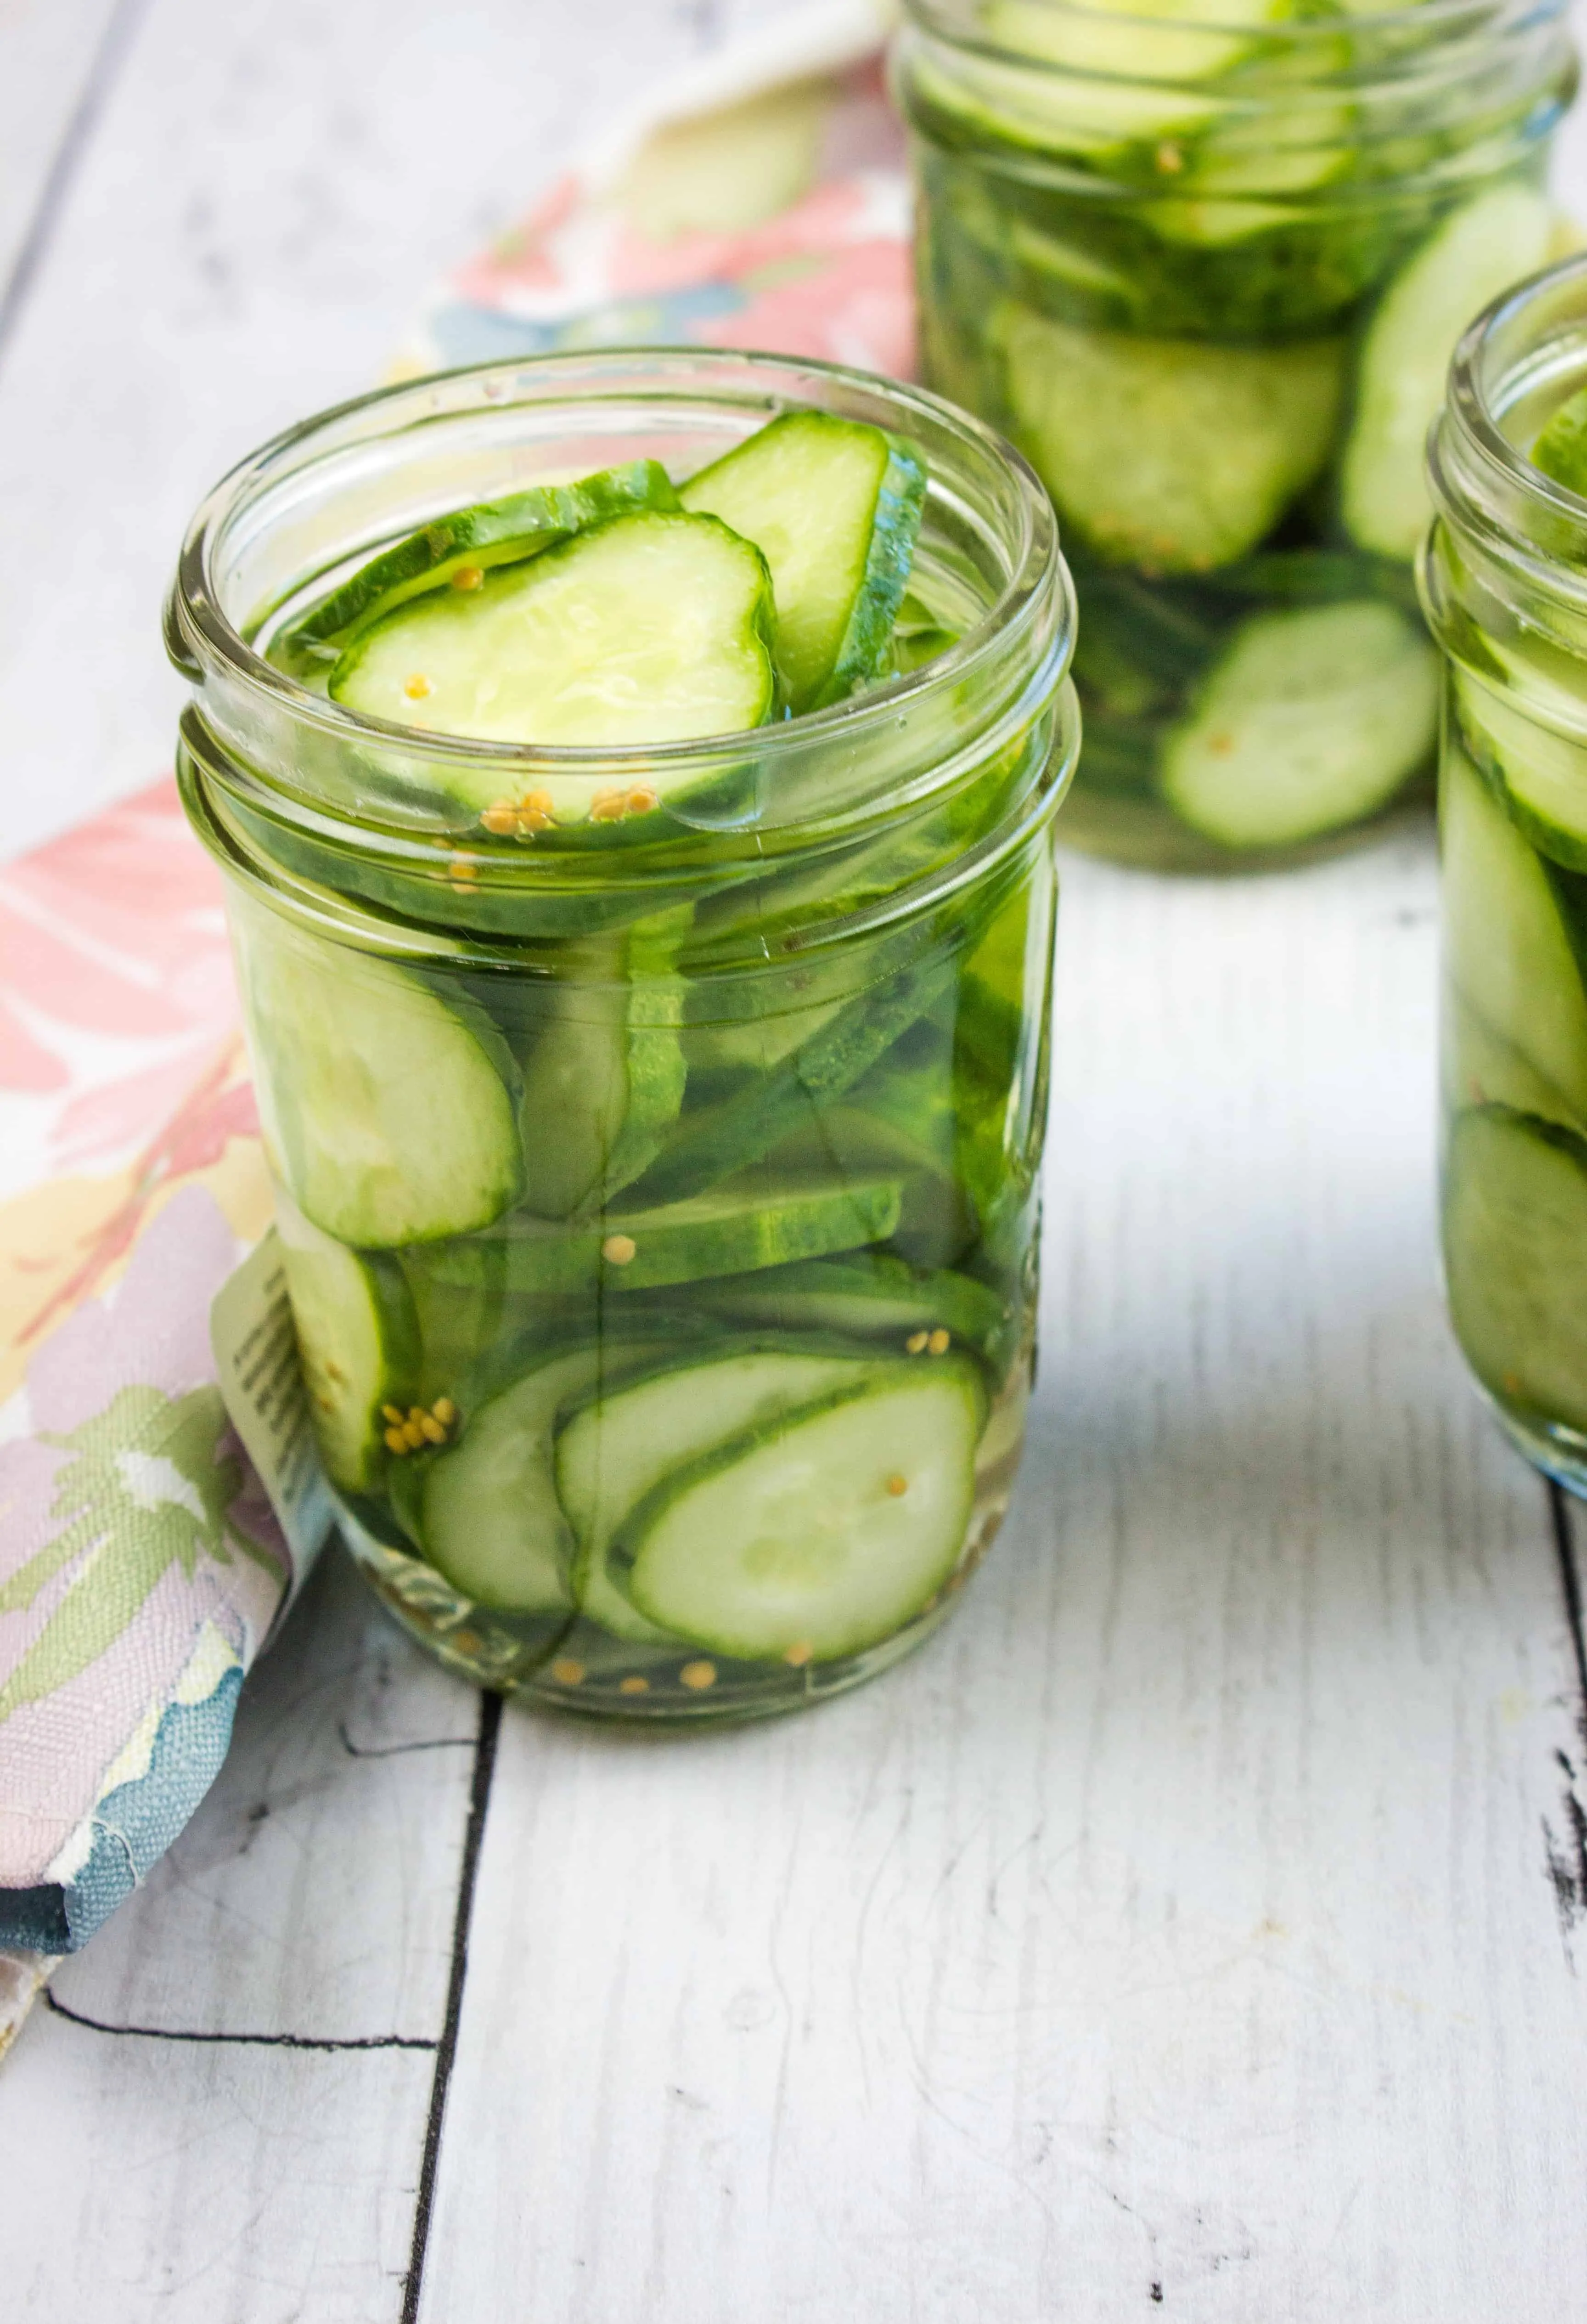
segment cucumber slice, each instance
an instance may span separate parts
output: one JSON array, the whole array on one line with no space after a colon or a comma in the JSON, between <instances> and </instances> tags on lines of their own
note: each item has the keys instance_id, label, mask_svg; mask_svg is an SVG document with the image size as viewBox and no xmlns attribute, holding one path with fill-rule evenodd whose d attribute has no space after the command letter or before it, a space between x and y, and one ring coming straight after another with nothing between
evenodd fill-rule
<instances>
[{"instance_id":1,"label":"cucumber slice","mask_svg":"<svg viewBox=\"0 0 1587 2324\"><path fill-rule=\"evenodd\" d=\"M1160 573L1197 572L1231 561L1257 546L1295 495L1321 473L1331 450L1341 397L1344 343L1328 338L1259 348L1079 329L1011 305L999 321L1013 425L1065 518L1101 557Z\"/></svg>"},{"instance_id":2,"label":"cucumber slice","mask_svg":"<svg viewBox=\"0 0 1587 2324\"><path fill-rule=\"evenodd\" d=\"M589 746L657 743L738 733L762 724L774 706L771 586L760 551L707 515L648 512L612 520L524 564L486 574L477 591L430 593L363 632L339 660L330 680L330 695L355 713L427 732L502 742ZM447 779L456 797L482 810L496 803L500 775L459 766ZM587 817L594 799L571 796L571 779L563 779L567 798L552 793L551 816L558 822ZM664 796L669 779L659 768L650 788Z\"/></svg>"},{"instance_id":3,"label":"cucumber slice","mask_svg":"<svg viewBox=\"0 0 1587 2324\"><path fill-rule=\"evenodd\" d=\"M657 1487L622 1524L609 1556L641 1614L724 1655L750 1660L795 1654L820 1661L857 1654L893 1635L925 1609L950 1576L962 1552L973 1501L975 1451L986 1402L975 1369L951 1357L879 1367L861 1384L743 1434Z\"/></svg>"},{"instance_id":4,"label":"cucumber slice","mask_svg":"<svg viewBox=\"0 0 1587 2324\"><path fill-rule=\"evenodd\" d=\"M1465 1113L1453 1125L1447 1160L1443 1237L1452 1320L1467 1358L1481 1383L1504 1402L1587 1433L1587 1144L1573 1132L1498 1105Z\"/></svg>"},{"instance_id":5,"label":"cucumber slice","mask_svg":"<svg viewBox=\"0 0 1587 2324\"><path fill-rule=\"evenodd\" d=\"M987 1286L951 1270L920 1270L885 1252L866 1252L842 1259L800 1262L708 1285L702 1295L724 1314L773 1329L826 1331L853 1338L883 1340L898 1353L920 1332L946 1331L950 1344L963 1343L985 1355L1001 1333L1009 1318L1004 1304Z\"/></svg>"},{"instance_id":6,"label":"cucumber slice","mask_svg":"<svg viewBox=\"0 0 1587 2324\"><path fill-rule=\"evenodd\" d=\"M425 1473L419 1503L419 1528L427 1560L463 1595L494 1610L521 1615L571 1611L574 1536L556 1492L553 1432L560 1411L569 1398L587 1391L603 1370L603 1351L593 1346L558 1353L541 1361L466 1419L460 1443L435 1458Z\"/></svg>"},{"instance_id":7,"label":"cucumber slice","mask_svg":"<svg viewBox=\"0 0 1587 2324\"><path fill-rule=\"evenodd\" d=\"M566 537L634 510L677 510L678 498L666 469L655 460L639 460L561 485L546 485L448 513L369 560L293 627L281 642L281 655L333 640L345 641L347 632L383 618L413 596L456 583L466 593L475 586L472 576L505 564L525 561Z\"/></svg>"},{"instance_id":8,"label":"cucumber slice","mask_svg":"<svg viewBox=\"0 0 1587 2324\"><path fill-rule=\"evenodd\" d=\"M896 1181L900 1190L900 1213L890 1238L907 1259L925 1268L950 1266L964 1254L975 1235L975 1213L955 1174L955 1125L950 1079L932 1073L871 1077L863 1087L863 1103L828 1105L812 1113L795 1134L773 1150L767 1167L796 1175L834 1175L844 1180L883 1176Z\"/></svg>"},{"instance_id":9,"label":"cucumber slice","mask_svg":"<svg viewBox=\"0 0 1587 2324\"><path fill-rule=\"evenodd\" d=\"M278 1195L276 1217L298 1343L317 1438L327 1474L338 1489L355 1494L371 1489L385 1464L383 1404L408 1409L420 1367L418 1317L398 1263L383 1254L359 1253L319 1231L283 1195Z\"/></svg>"},{"instance_id":10,"label":"cucumber slice","mask_svg":"<svg viewBox=\"0 0 1587 2324\"><path fill-rule=\"evenodd\" d=\"M1468 1008L1490 1035L1527 1061L1579 1119L1587 1120L1587 997L1554 890L1542 863L1505 815L1480 774L1453 736L1444 754L1440 806L1444 951L1447 975Z\"/></svg>"},{"instance_id":11,"label":"cucumber slice","mask_svg":"<svg viewBox=\"0 0 1587 2324\"><path fill-rule=\"evenodd\" d=\"M1587 742L1578 742L1542 724L1492 688L1477 689L1470 679L1458 679L1462 722L1469 739L1499 787L1512 821L1535 846L1570 871L1587 872Z\"/></svg>"},{"instance_id":12,"label":"cucumber slice","mask_svg":"<svg viewBox=\"0 0 1587 2324\"><path fill-rule=\"evenodd\" d=\"M1533 464L1551 479L1580 497L1587 497L1587 388L1578 389L1554 414L1535 441L1530 456Z\"/></svg>"},{"instance_id":13,"label":"cucumber slice","mask_svg":"<svg viewBox=\"0 0 1587 2324\"><path fill-rule=\"evenodd\" d=\"M515 1201L521 1181L517 1070L495 1028L456 995L444 1001L414 973L373 958L318 949L282 926L251 913L237 916L238 959L257 1061L256 1088L265 1146L298 1205L311 1222L345 1243L386 1248L469 1233L491 1223Z\"/></svg>"},{"instance_id":14,"label":"cucumber slice","mask_svg":"<svg viewBox=\"0 0 1587 2324\"><path fill-rule=\"evenodd\" d=\"M927 467L917 447L873 427L816 411L787 413L682 485L678 497L686 509L718 518L761 551L770 569L776 608L775 659L786 701L796 715L839 701L880 675L886 662L893 622L907 586L924 504Z\"/></svg>"},{"instance_id":15,"label":"cucumber slice","mask_svg":"<svg viewBox=\"0 0 1587 2324\"><path fill-rule=\"evenodd\" d=\"M579 1543L576 1585L585 1616L633 1643L659 1643L678 1635L641 1614L608 1572L608 1550L617 1528L639 1501L669 1475L741 1433L866 1377L866 1360L757 1350L751 1345L709 1361L678 1366L589 1403L569 1418L556 1444L556 1487Z\"/></svg>"},{"instance_id":16,"label":"cucumber slice","mask_svg":"<svg viewBox=\"0 0 1587 2324\"><path fill-rule=\"evenodd\" d=\"M1587 1116L1574 1110L1522 1052L1494 1032L1474 1010L1453 983L1446 981L1441 1010L1440 1038L1441 1079L1444 1100L1451 1111L1493 1103L1580 1130L1587 1130Z\"/></svg>"},{"instance_id":17,"label":"cucumber slice","mask_svg":"<svg viewBox=\"0 0 1587 2324\"><path fill-rule=\"evenodd\" d=\"M606 1213L598 1224L561 1226L518 1216L499 1239L504 1285L509 1293L555 1296L601 1285L612 1292L638 1291L758 1269L888 1240L899 1225L903 1191L899 1176L794 1176L759 1170L723 1183L707 1193L649 1211ZM477 1275L476 1245L463 1243L436 1254L431 1268L437 1281L472 1285Z\"/></svg>"},{"instance_id":18,"label":"cucumber slice","mask_svg":"<svg viewBox=\"0 0 1587 2324\"><path fill-rule=\"evenodd\" d=\"M771 1072L741 1093L685 1118L676 1137L663 1148L640 1185L647 1199L660 1201L707 1187L740 1168L761 1160L782 1141L808 1129L812 1117L852 1088L931 1007L953 980L954 964L941 961L900 971L854 997L824 1022Z\"/></svg>"},{"instance_id":19,"label":"cucumber slice","mask_svg":"<svg viewBox=\"0 0 1587 2324\"><path fill-rule=\"evenodd\" d=\"M1442 406L1449 361L1464 327L1492 298L1545 263L1553 227L1553 215L1545 195L1528 186L1512 183L1490 188L1446 217L1386 288L1367 330L1359 358L1354 412L1341 466L1341 512L1345 528L1361 548L1405 560L1413 557L1433 513L1422 470L1426 436Z\"/></svg>"},{"instance_id":20,"label":"cucumber slice","mask_svg":"<svg viewBox=\"0 0 1587 2324\"><path fill-rule=\"evenodd\" d=\"M1428 756L1436 733L1438 677L1435 653L1418 626L1385 602L1369 601L1259 613L1242 624L1201 689L1190 718L1167 739L1160 782L1164 798L1186 825L1232 849L1287 845L1347 826L1385 806Z\"/></svg>"},{"instance_id":21,"label":"cucumber slice","mask_svg":"<svg viewBox=\"0 0 1587 2324\"><path fill-rule=\"evenodd\" d=\"M645 1170L680 1111L687 1069L680 1037L685 996L682 980L667 972L689 918L687 914L631 927L621 940L585 947L558 991L550 1017L529 1057L524 1073L525 1204L541 1217L563 1218L614 1195Z\"/></svg>"}]
</instances>

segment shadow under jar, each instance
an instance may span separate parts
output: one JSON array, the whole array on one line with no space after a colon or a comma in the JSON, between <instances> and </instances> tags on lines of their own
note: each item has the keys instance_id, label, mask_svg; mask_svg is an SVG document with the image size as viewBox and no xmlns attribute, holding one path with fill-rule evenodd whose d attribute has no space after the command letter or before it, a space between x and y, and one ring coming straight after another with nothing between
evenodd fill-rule
<instances>
[{"instance_id":1,"label":"shadow under jar","mask_svg":"<svg viewBox=\"0 0 1587 2324\"><path fill-rule=\"evenodd\" d=\"M913 135L922 353L929 383L1005 430L1035 464L1056 503L1084 613L1074 672L1086 722L1084 758L1059 835L1076 846L1158 870L1213 871L1281 865L1349 844L1429 778L1435 731L1436 663L1417 620L1411 565L1428 517L1422 455L1454 343L1474 310L1555 255L1558 226L1543 188L1548 139L1575 88L1575 66L1558 0L1435 0L1398 11L1293 11L1287 0L1212 0L1191 10L1139 0L1135 13L1044 0L909 0L894 74Z\"/></svg>"},{"instance_id":2,"label":"shadow under jar","mask_svg":"<svg viewBox=\"0 0 1587 2324\"><path fill-rule=\"evenodd\" d=\"M201 508L184 549L168 620L172 653L193 683L178 761L188 814L225 871L244 1007L300 1340L347 1540L374 1589L421 1642L475 1681L574 1710L641 1720L773 1712L864 1679L931 1631L996 1532L1016 1472L1031 1374L1056 885L1050 831L1076 752L1072 595L1045 495L1010 447L927 394L844 372L759 357L660 351L546 358L398 387L309 422L244 463ZM715 739L611 751L460 741L358 715L277 666L295 622L368 558L448 511L630 461L656 460L682 480L788 411L831 412L913 440L930 475L909 592L940 651L832 707Z\"/></svg>"},{"instance_id":3,"label":"shadow under jar","mask_svg":"<svg viewBox=\"0 0 1587 2324\"><path fill-rule=\"evenodd\" d=\"M1423 599L1446 661L1440 797L1443 963L1441 1027L1443 1251L1449 1310L1465 1358L1509 1433L1531 1460L1578 1492L1587 1492L1587 502L1553 482L1527 456L1551 417L1587 383L1587 260L1548 272L1482 316L1460 344L1429 461L1438 517L1422 558Z\"/></svg>"}]
</instances>

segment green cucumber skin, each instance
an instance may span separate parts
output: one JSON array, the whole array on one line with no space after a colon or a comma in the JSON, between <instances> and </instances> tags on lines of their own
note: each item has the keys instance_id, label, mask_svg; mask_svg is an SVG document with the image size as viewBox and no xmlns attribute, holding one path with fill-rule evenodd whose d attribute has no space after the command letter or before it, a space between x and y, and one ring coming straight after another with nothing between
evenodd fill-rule
<instances>
[{"instance_id":1,"label":"green cucumber skin","mask_svg":"<svg viewBox=\"0 0 1587 2324\"><path fill-rule=\"evenodd\" d=\"M864 580L839 647L833 671L811 708L826 707L848 698L881 675L885 667L896 617L909 584L927 495L927 468L918 446L889 437L887 466L878 491L875 519Z\"/></svg>"},{"instance_id":2,"label":"green cucumber skin","mask_svg":"<svg viewBox=\"0 0 1587 2324\"><path fill-rule=\"evenodd\" d=\"M328 1475L339 1491L365 1494L377 1487L388 1465L382 1406L388 1402L409 1410L421 1366L421 1338L419 1315L407 1282L393 1256L380 1251L355 1251L305 1221L284 1194L277 1194L278 1227L314 1426ZM378 1353L377 1368L368 1379L351 1426L337 1426L334 1406L349 1385L345 1348L334 1349L314 1333L314 1302L305 1273L318 1264L356 1280L357 1293L365 1301ZM346 1312L346 1284L335 1295ZM326 1319L333 1332L337 1318Z\"/></svg>"},{"instance_id":3,"label":"green cucumber skin","mask_svg":"<svg viewBox=\"0 0 1587 2324\"><path fill-rule=\"evenodd\" d=\"M439 517L392 549L377 554L292 626L279 649L284 658L305 647L349 641L354 632L380 619L417 593L446 585L454 567L466 561L484 566L528 558L571 535L623 512L639 509L677 510L678 496L665 468L655 460L640 460L586 477L573 484L535 487L496 502L481 503Z\"/></svg>"},{"instance_id":4,"label":"green cucumber skin","mask_svg":"<svg viewBox=\"0 0 1587 2324\"><path fill-rule=\"evenodd\" d=\"M955 966L951 959L901 969L848 1002L757 1086L721 1104L708 1116L685 1117L676 1139L665 1145L634 1191L654 1204L695 1192L761 1159L854 1084L952 982Z\"/></svg>"}]
</instances>

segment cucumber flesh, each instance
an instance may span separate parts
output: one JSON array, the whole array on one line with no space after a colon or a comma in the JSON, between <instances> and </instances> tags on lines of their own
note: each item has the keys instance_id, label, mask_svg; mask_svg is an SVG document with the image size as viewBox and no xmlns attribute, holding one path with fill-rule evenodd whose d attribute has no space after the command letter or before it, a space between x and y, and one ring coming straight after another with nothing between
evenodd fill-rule
<instances>
[{"instance_id":1,"label":"cucumber flesh","mask_svg":"<svg viewBox=\"0 0 1587 2324\"><path fill-rule=\"evenodd\" d=\"M678 1366L587 1404L569 1418L556 1445L557 1489L578 1541L577 1588L585 1615L632 1643L660 1643L678 1634L640 1612L608 1572L607 1554L616 1529L638 1502L666 1477L743 1431L863 1378L865 1360L756 1351L752 1346L710 1361Z\"/></svg>"},{"instance_id":2,"label":"cucumber flesh","mask_svg":"<svg viewBox=\"0 0 1587 2324\"><path fill-rule=\"evenodd\" d=\"M447 513L366 562L291 629L282 642L282 653L335 640L345 643L349 633L389 614L412 597L455 583L466 594L474 586L473 575L505 564L525 561L564 538L616 516L641 509L676 510L678 497L665 468L654 460L640 460L587 476L573 484L542 486Z\"/></svg>"},{"instance_id":3,"label":"cucumber flesh","mask_svg":"<svg viewBox=\"0 0 1587 2324\"><path fill-rule=\"evenodd\" d=\"M551 1295L585 1289L597 1282L613 1293L638 1291L748 1271L885 1240L898 1228L903 1191L899 1176L797 1176L767 1170L744 1174L702 1194L648 1211L608 1212L596 1224L561 1226L519 1217L499 1240L504 1286L509 1292ZM431 1269L437 1280L473 1284L477 1275L476 1246L463 1244L436 1255Z\"/></svg>"},{"instance_id":4,"label":"cucumber flesh","mask_svg":"<svg viewBox=\"0 0 1587 2324\"><path fill-rule=\"evenodd\" d=\"M1081 329L1012 305L999 320L1013 428L1051 492L1060 514L1101 557L1160 574L1199 572L1230 562L1257 546L1292 499L1320 473L1330 454L1341 396L1343 344L1330 338L1268 347L1228 346Z\"/></svg>"},{"instance_id":5,"label":"cucumber flesh","mask_svg":"<svg viewBox=\"0 0 1587 2324\"><path fill-rule=\"evenodd\" d=\"M1232 849L1289 845L1349 825L1383 807L1426 759L1435 738L1438 687L1436 656L1423 632L1394 606L1370 600L1260 613L1243 622L1204 684L1190 716L1167 741L1161 779L1163 797L1186 825Z\"/></svg>"},{"instance_id":6,"label":"cucumber flesh","mask_svg":"<svg viewBox=\"0 0 1587 2324\"><path fill-rule=\"evenodd\" d=\"M1529 457L1541 472L1579 497L1587 497L1587 388L1578 389L1554 414L1536 440Z\"/></svg>"},{"instance_id":7,"label":"cucumber flesh","mask_svg":"<svg viewBox=\"0 0 1587 2324\"><path fill-rule=\"evenodd\" d=\"M1506 816L1475 767L1453 738L1444 754L1441 796L1442 902L1445 973L1469 1010L1491 1036L1526 1060L1579 1119L1587 1120L1587 997L1554 890L1542 863Z\"/></svg>"},{"instance_id":8,"label":"cucumber flesh","mask_svg":"<svg viewBox=\"0 0 1587 2324\"><path fill-rule=\"evenodd\" d=\"M984 1398L975 1370L951 1357L877 1367L863 1382L743 1434L656 1487L621 1526L611 1555L614 1572L627 1568L632 1601L652 1620L725 1655L746 1660L798 1654L819 1661L853 1655L891 1636L924 1609L950 1576L962 1552L973 1499L975 1448L984 1421Z\"/></svg>"},{"instance_id":9,"label":"cucumber flesh","mask_svg":"<svg viewBox=\"0 0 1587 2324\"><path fill-rule=\"evenodd\" d=\"M1587 742L1576 742L1527 715L1493 689L1483 687L1479 695L1471 680L1461 680L1461 698L1469 736L1502 792L1511 818L1532 844L1571 871L1587 872Z\"/></svg>"},{"instance_id":10,"label":"cucumber flesh","mask_svg":"<svg viewBox=\"0 0 1587 2324\"><path fill-rule=\"evenodd\" d=\"M374 1487L386 1462L383 1405L407 1409L415 1388L420 1355L417 1316L408 1286L395 1260L381 1253L359 1253L316 1228L284 1195L277 1195L277 1224L305 1383L321 1456L330 1481L345 1492L362 1493Z\"/></svg>"},{"instance_id":11,"label":"cucumber flesh","mask_svg":"<svg viewBox=\"0 0 1587 2324\"><path fill-rule=\"evenodd\" d=\"M524 564L485 574L477 591L429 593L360 634L330 678L331 697L363 715L448 736L549 745L621 746L727 735L759 726L772 712L775 696L770 651L774 608L765 563L755 548L708 516L652 512L613 519ZM496 803L500 774L458 767L447 778L457 797L482 810ZM579 779L563 777L550 794L554 820L582 820L595 802ZM667 777L658 770L650 788L664 794Z\"/></svg>"},{"instance_id":12,"label":"cucumber flesh","mask_svg":"<svg viewBox=\"0 0 1587 2324\"><path fill-rule=\"evenodd\" d=\"M1445 217L1385 290L1365 336L1359 361L1354 412L1341 466L1341 511L1345 528L1361 548L1405 560L1413 557L1433 513L1422 470L1426 436L1443 404L1449 360L1465 327L1493 298L1546 262L1554 216L1543 193L1514 183L1488 189Z\"/></svg>"},{"instance_id":13,"label":"cucumber flesh","mask_svg":"<svg viewBox=\"0 0 1587 2324\"><path fill-rule=\"evenodd\" d=\"M575 1539L555 1490L554 1430L558 1412L568 1398L588 1390L603 1369L602 1351L588 1347L551 1356L468 1416L460 1443L436 1457L426 1471L420 1500L419 1527L428 1561L464 1595L496 1611L525 1615L572 1610L570 1582Z\"/></svg>"},{"instance_id":14,"label":"cucumber flesh","mask_svg":"<svg viewBox=\"0 0 1587 2324\"><path fill-rule=\"evenodd\" d=\"M238 952L251 1036L258 1054L257 1092L265 1144L299 1208L324 1231L356 1247L384 1248L469 1233L488 1225L515 1201L522 1179L516 1069L504 1044L481 1012L467 1019L407 969L368 957L318 951L287 928L252 913L237 917Z\"/></svg>"},{"instance_id":15,"label":"cucumber flesh","mask_svg":"<svg viewBox=\"0 0 1587 2324\"><path fill-rule=\"evenodd\" d=\"M1587 1144L1573 1132L1497 1105L1460 1116L1452 1131L1446 1171L1443 1240L1452 1317L1461 1343L1478 1378L1499 1400L1587 1434Z\"/></svg>"},{"instance_id":16,"label":"cucumber flesh","mask_svg":"<svg viewBox=\"0 0 1587 2324\"><path fill-rule=\"evenodd\" d=\"M678 495L685 509L716 517L761 550L770 569L776 608L775 658L785 700L796 715L838 701L880 675L885 666L894 622L908 583L925 499L925 461L914 447L872 426L808 411L785 414L685 484Z\"/></svg>"}]
</instances>

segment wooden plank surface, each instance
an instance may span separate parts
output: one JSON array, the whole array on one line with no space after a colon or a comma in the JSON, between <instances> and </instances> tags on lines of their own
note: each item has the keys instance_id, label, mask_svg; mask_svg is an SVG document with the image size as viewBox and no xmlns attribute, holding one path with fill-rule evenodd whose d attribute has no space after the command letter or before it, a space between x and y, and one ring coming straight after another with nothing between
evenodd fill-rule
<instances>
[{"instance_id":1,"label":"wooden plank surface","mask_svg":"<svg viewBox=\"0 0 1587 2324\"><path fill-rule=\"evenodd\" d=\"M58 1980L0 2073L2 2312L67 2324L727 2323L1096 2324L1157 2310L1200 2324L1564 2324L1583 2310L1582 2006L1571 1952L1582 1908L1581 1667L1550 1505L1469 1395L1440 1317L1432 1248L1433 862L1416 835L1280 881L1162 884L1074 862L1064 897L1041 1385L1017 1513L949 1631L882 1683L804 1720L660 1743L508 1715L482 1756L475 1698L413 1654L338 1567L328 1567L249 1690L226 1775L150 1886ZM0 161L0 276L41 214L40 254L0 354L0 503L10 539L51 541L53 589L14 557L0 566L0 699L9 836L19 844L162 762L175 700L156 656L158 601L181 517L218 468L269 429L377 374L426 278L518 208L611 100L768 5L371 0L148 1L105 51L107 6L0 0L0 102L31 128Z\"/></svg>"},{"instance_id":2,"label":"wooden plank surface","mask_svg":"<svg viewBox=\"0 0 1587 2324\"><path fill-rule=\"evenodd\" d=\"M532 2316L758 2323L841 2314L879 2324L1101 2324L1149 2310L1224 2324L1573 2315L1587 2255L1581 1996L1562 1940L1545 1833L1569 1835L1559 1755L1578 1749L1572 1654L1542 1491L1466 1393L1440 1319L1431 1247L1432 860L1421 839L1332 869L1237 888L1158 884L1076 864L1062 918L1055 1111L1038 1421L1015 1516L951 1629L907 1669L814 1719L665 1748L508 1717L484 1843L468 1988L427 2269L425 2319L499 2313L509 2283Z\"/></svg>"}]
</instances>

